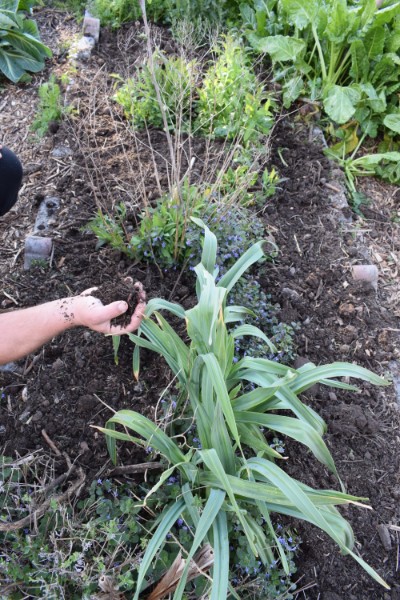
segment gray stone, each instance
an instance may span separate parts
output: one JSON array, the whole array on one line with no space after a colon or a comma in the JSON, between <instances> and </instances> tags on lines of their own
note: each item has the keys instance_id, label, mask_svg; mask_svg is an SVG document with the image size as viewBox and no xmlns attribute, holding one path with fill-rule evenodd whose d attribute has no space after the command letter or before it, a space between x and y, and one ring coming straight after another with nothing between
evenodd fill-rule
<instances>
[{"instance_id":1,"label":"gray stone","mask_svg":"<svg viewBox=\"0 0 400 600\"><path fill-rule=\"evenodd\" d=\"M29 270L32 265L34 261L43 260L47 261L51 255L53 243L51 238L47 238L39 236L30 235L26 238L25 243L24 268L25 270Z\"/></svg>"},{"instance_id":2,"label":"gray stone","mask_svg":"<svg viewBox=\"0 0 400 600\"><path fill-rule=\"evenodd\" d=\"M73 153L72 149L67 146L61 145L56 147L55 147L51 153L51 155L55 158L65 158L72 155Z\"/></svg>"},{"instance_id":3,"label":"gray stone","mask_svg":"<svg viewBox=\"0 0 400 600\"><path fill-rule=\"evenodd\" d=\"M34 228L33 234L39 236L43 233L47 232L51 229L51 225L58 210L60 206L60 202L59 198L55 197L46 197L40 204L35 223Z\"/></svg>"},{"instance_id":4,"label":"gray stone","mask_svg":"<svg viewBox=\"0 0 400 600\"><path fill-rule=\"evenodd\" d=\"M380 539L383 546L386 551L390 551L392 548L392 543L390 533L388 529L385 525L381 524L377 527Z\"/></svg>"},{"instance_id":5,"label":"gray stone","mask_svg":"<svg viewBox=\"0 0 400 600\"><path fill-rule=\"evenodd\" d=\"M74 59L80 61L86 61L90 58L92 50L95 45L95 39L89 36L85 36L80 38L78 42L71 49L69 56L69 58Z\"/></svg>"},{"instance_id":6,"label":"gray stone","mask_svg":"<svg viewBox=\"0 0 400 600\"><path fill-rule=\"evenodd\" d=\"M100 19L92 17L87 11L84 18L83 27L83 36L90 37L94 39L95 43L98 43L99 39L100 31Z\"/></svg>"}]
</instances>

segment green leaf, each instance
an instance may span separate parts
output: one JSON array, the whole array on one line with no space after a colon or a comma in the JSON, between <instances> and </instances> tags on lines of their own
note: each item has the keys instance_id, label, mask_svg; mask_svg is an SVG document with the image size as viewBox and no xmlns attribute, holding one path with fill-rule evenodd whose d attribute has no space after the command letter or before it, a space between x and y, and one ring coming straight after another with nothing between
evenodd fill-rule
<instances>
[{"instance_id":1,"label":"green leaf","mask_svg":"<svg viewBox=\"0 0 400 600\"><path fill-rule=\"evenodd\" d=\"M301 39L279 35L262 38L257 37L253 34L248 36L251 45L256 51L269 54L274 62L284 62L288 61L295 62L304 51L306 47L305 42Z\"/></svg>"},{"instance_id":2,"label":"green leaf","mask_svg":"<svg viewBox=\"0 0 400 600\"><path fill-rule=\"evenodd\" d=\"M268 338L259 328L249 324L243 324L245 325L238 326L231 334L234 339L244 336L249 336L256 337L264 341L269 348L273 352L277 352L277 350L273 343Z\"/></svg>"},{"instance_id":3,"label":"green leaf","mask_svg":"<svg viewBox=\"0 0 400 600\"><path fill-rule=\"evenodd\" d=\"M350 377L364 380L375 385L389 385L390 383L367 369L350 363L339 362L329 364L312 368L300 374L296 379L289 383L290 387L295 394L299 394L315 384L323 380L324 384L329 385L329 379L340 377ZM381 157L380 160L386 155L390 155L394 154L398 161L400 158L400 153L389 153L377 155L366 155L374 158ZM362 157L363 159L368 157Z\"/></svg>"},{"instance_id":4,"label":"green leaf","mask_svg":"<svg viewBox=\"0 0 400 600\"><path fill-rule=\"evenodd\" d=\"M400 2L394 2L394 3L378 10L376 13L374 22L375 26L381 26L388 23L398 15L400 14Z\"/></svg>"},{"instance_id":5,"label":"green leaf","mask_svg":"<svg viewBox=\"0 0 400 600\"><path fill-rule=\"evenodd\" d=\"M254 412L244 412L235 412L235 416L238 423L250 423L265 427L292 438L308 447L317 459L327 467L333 474L339 478L333 459L321 436L308 423L299 421L291 417L269 414L266 415Z\"/></svg>"},{"instance_id":6,"label":"green leaf","mask_svg":"<svg viewBox=\"0 0 400 600\"><path fill-rule=\"evenodd\" d=\"M306 3L302 0L281 0L282 8L286 12L291 23L301 30L310 24L316 24L320 9L319 0L308 0Z\"/></svg>"},{"instance_id":7,"label":"green leaf","mask_svg":"<svg viewBox=\"0 0 400 600\"><path fill-rule=\"evenodd\" d=\"M351 44L350 49L352 62L350 70L350 74L355 82L359 82L363 81L367 78L369 70L369 63L364 45L361 40L356 40Z\"/></svg>"},{"instance_id":8,"label":"green leaf","mask_svg":"<svg viewBox=\"0 0 400 600\"><path fill-rule=\"evenodd\" d=\"M395 132L400 134L400 114L398 113L391 113L386 115L383 121L384 125L391 130Z\"/></svg>"},{"instance_id":9,"label":"green leaf","mask_svg":"<svg viewBox=\"0 0 400 600\"><path fill-rule=\"evenodd\" d=\"M153 447L167 458L174 465L185 462L185 457L175 442L151 421L145 417L134 411L128 410L119 410L107 423L107 427L111 424L119 424L134 431L143 437L146 441L148 445Z\"/></svg>"},{"instance_id":10,"label":"green leaf","mask_svg":"<svg viewBox=\"0 0 400 600\"><path fill-rule=\"evenodd\" d=\"M184 501L180 499L168 507L161 516L160 523L157 529L151 538L139 567L136 591L134 596L134 600L138 600L143 582L148 571L155 556L165 539L167 534L174 524L181 513L185 505Z\"/></svg>"},{"instance_id":11,"label":"green leaf","mask_svg":"<svg viewBox=\"0 0 400 600\"><path fill-rule=\"evenodd\" d=\"M210 600L221 600L227 597L227 593L229 578L229 558L230 554L229 545L229 540L226 513L220 510L213 522L213 537L214 541L213 546L214 554L213 577L213 581Z\"/></svg>"},{"instance_id":12,"label":"green leaf","mask_svg":"<svg viewBox=\"0 0 400 600\"><path fill-rule=\"evenodd\" d=\"M214 274L215 266L216 262L217 246L217 239L215 235L211 231L205 223L199 218L191 217L191 219L195 224L204 229L204 238L203 249L202 253L201 262L207 271L212 275Z\"/></svg>"},{"instance_id":13,"label":"green leaf","mask_svg":"<svg viewBox=\"0 0 400 600\"><path fill-rule=\"evenodd\" d=\"M375 26L367 32L363 40L364 46L366 50L366 56L369 61L374 59L378 59L383 53L385 41L385 31L384 27L379 27Z\"/></svg>"},{"instance_id":14,"label":"green leaf","mask_svg":"<svg viewBox=\"0 0 400 600\"><path fill-rule=\"evenodd\" d=\"M212 353L200 356L204 362L216 394L217 400L219 402L228 426L238 446L240 446L240 440L232 407L223 374L216 358Z\"/></svg>"},{"instance_id":15,"label":"green leaf","mask_svg":"<svg viewBox=\"0 0 400 600\"><path fill-rule=\"evenodd\" d=\"M213 523L220 511L225 498L225 493L220 490L211 489L209 497L201 515L200 519L196 528L194 539L190 550L186 559L186 563L177 588L173 597L173 600L181 600L185 588L191 560Z\"/></svg>"},{"instance_id":16,"label":"green leaf","mask_svg":"<svg viewBox=\"0 0 400 600\"><path fill-rule=\"evenodd\" d=\"M168 301L160 298L153 298L148 301L146 306L145 315L149 317L153 312L161 310L166 310L178 317L184 319L185 317L185 310L181 305L174 303Z\"/></svg>"},{"instance_id":17,"label":"green leaf","mask_svg":"<svg viewBox=\"0 0 400 600\"><path fill-rule=\"evenodd\" d=\"M294 101L300 96L304 89L304 84L303 79L301 75L295 75L284 83L282 90L283 90L283 101L285 108L289 108Z\"/></svg>"},{"instance_id":18,"label":"green leaf","mask_svg":"<svg viewBox=\"0 0 400 600\"><path fill-rule=\"evenodd\" d=\"M259 241L249 248L239 259L223 276L216 286L224 288L229 292L240 278L246 270L248 270L250 266L256 262L264 256L264 252L263 247L266 242L262 241Z\"/></svg>"},{"instance_id":19,"label":"green leaf","mask_svg":"<svg viewBox=\"0 0 400 600\"><path fill-rule=\"evenodd\" d=\"M328 90L325 96L324 103L325 111L332 120L339 124L343 124L350 120L356 110L356 105L360 98L360 93L356 90L352 88L333 85Z\"/></svg>"}]
</instances>

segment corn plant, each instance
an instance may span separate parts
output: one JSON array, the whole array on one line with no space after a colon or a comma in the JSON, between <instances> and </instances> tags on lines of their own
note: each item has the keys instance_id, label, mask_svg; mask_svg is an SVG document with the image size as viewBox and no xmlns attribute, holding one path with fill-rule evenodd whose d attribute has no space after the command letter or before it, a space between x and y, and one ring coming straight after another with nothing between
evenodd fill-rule
<instances>
[{"instance_id":1,"label":"corn plant","mask_svg":"<svg viewBox=\"0 0 400 600\"><path fill-rule=\"evenodd\" d=\"M229 582L229 523L237 520L247 538L249 549L265 566L273 561L277 551L285 572L289 569L285 552L274 529L272 515L278 513L305 520L322 529L336 542L343 553L351 555L377 582L387 587L378 574L353 551L354 539L351 527L338 511L336 505L359 504L367 499L348 495L342 486L342 491L316 490L289 476L278 464L283 458L266 440L262 428L293 439L304 445L338 478L334 461L322 437L327 427L319 415L299 399L299 395L316 383L349 390L356 388L337 379L341 377L355 377L377 385L387 385L387 381L364 368L348 363L335 363L324 366L308 364L297 370L267 359L246 357L234 361L235 339L252 335L272 345L263 332L253 325L243 324L243 318L253 311L245 307L225 304L227 295L248 268L263 256L263 241L256 243L217 281L216 259L217 239L200 219L193 219L205 232L201 263L195 267L198 304L187 311L179 305L160 299L150 299L145 318L137 335L128 334L134 345L134 370L137 376L139 369L139 347L153 350L165 359L179 383L182 401L187 402L200 444L197 448L177 445L176 439L147 418L131 410L118 411L101 430L105 433L112 460L116 461L116 439L134 442L153 449L165 457L170 465L150 493L154 492L175 472L180 481L181 493L161 514L139 568L135 600L139 598L149 567L164 544L168 533L178 518L183 518L193 532L193 540L180 581L173 598L179 600L183 597L191 559L202 544L209 542L214 550L213 575L210 594L211 600L223 600L229 592L237 599L237 594ZM183 342L159 310L166 310L185 321L188 343ZM116 425L124 426L125 432L117 431ZM267 535L274 540L273 547L267 541ZM258 511L259 519L254 518L254 508Z\"/></svg>"}]
</instances>

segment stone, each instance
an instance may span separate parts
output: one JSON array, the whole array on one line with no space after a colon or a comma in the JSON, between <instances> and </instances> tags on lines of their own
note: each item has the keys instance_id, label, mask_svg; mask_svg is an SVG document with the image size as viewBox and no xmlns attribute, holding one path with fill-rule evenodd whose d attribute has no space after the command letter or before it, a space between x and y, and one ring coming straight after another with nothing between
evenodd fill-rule
<instances>
[{"instance_id":1,"label":"stone","mask_svg":"<svg viewBox=\"0 0 400 600\"><path fill-rule=\"evenodd\" d=\"M383 546L386 551L390 551L392 548L392 543L390 533L388 529L384 524L381 524L377 526L379 537Z\"/></svg>"},{"instance_id":2,"label":"stone","mask_svg":"<svg viewBox=\"0 0 400 600\"><path fill-rule=\"evenodd\" d=\"M47 261L50 257L52 252L53 242L51 238L42 237L40 236L30 235L26 238L25 243L24 269L29 270L35 260L36 261L43 260Z\"/></svg>"},{"instance_id":3,"label":"stone","mask_svg":"<svg viewBox=\"0 0 400 600\"><path fill-rule=\"evenodd\" d=\"M353 280L358 281L363 281L371 284L371 286L377 291L378 273L378 268L374 265L365 264L361 265L355 265L351 268Z\"/></svg>"},{"instance_id":4,"label":"stone","mask_svg":"<svg viewBox=\"0 0 400 600\"><path fill-rule=\"evenodd\" d=\"M61 145L56 147L52 150L51 155L55 158L65 158L71 156L73 153L72 149L67 146Z\"/></svg>"},{"instance_id":5,"label":"stone","mask_svg":"<svg viewBox=\"0 0 400 600\"><path fill-rule=\"evenodd\" d=\"M95 39L89 36L85 36L80 38L78 42L71 49L69 56L71 59L75 59L79 61L86 61L90 58L92 50L95 45Z\"/></svg>"},{"instance_id":6,"label":"stone","mask_svg":"<svg viewBox=\"0 0 400 600\"><path fill-rule=\"evenodd\" d=\"M60 198L53 196L44 198L40 205L35 222L33 233L33 235L39 235L50 230L53 222L53 225L55 221L54 218L56 213L60 206Z\"/></svg>"},{"instance_id":7,"label":"stone","mask_svg":"<svg viewBox=\"0 0 400 600\"><path fill-rule=\"evenodd\" d=\"M348 317L354 314L355 310L355 306L351 303L342 303L339 307L339 315Z\"/></svg>"},{"instance_id":8,"label":"stone","mask_svg":"<svg viewBox=\"0 0 400 600\"><path fill-rule=\"evenodd\" d=\"M99 40L100 32L100 19L93 17L88 13L86 12L83 23L83 35L86 37L92 37L96 44L97 44Z\"/></svg>"}]
</instances>

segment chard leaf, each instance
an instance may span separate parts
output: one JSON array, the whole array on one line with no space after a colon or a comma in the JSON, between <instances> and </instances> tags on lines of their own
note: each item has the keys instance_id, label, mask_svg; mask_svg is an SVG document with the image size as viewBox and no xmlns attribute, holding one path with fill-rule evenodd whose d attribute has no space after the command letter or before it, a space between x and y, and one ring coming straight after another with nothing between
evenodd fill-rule
<instances>
[{"instance_id":1,"label":"chard leaf","mask_svg":"<svg viewBox=\"0 0 400 600\"><path fill-rule=\"evenodd\" d=\"M360 82L366 79L368 75L369 69L369 62L366 55L366 51L363 42L360 40L356 40L350 45L351 59L351 63L350 74L356 82Z\"/></svg>"},{"instance_id":2,"label":"chard leaf","mask_svg":"<svg viewBox=\"0 0 400 600\"><path fill-rule=\"evenodd\" d=\"M302 92L304 88L303 80L300 75L296 75L288 80L283 86L283 103L285 108L289 108L294 101L299 97Z\"/></svg>"},{"instance_id":3,"label":"chard leaf","mask_svg":"<svg viewBox=\"0 0 400 600\"><path fill-rule=\"evenodd\" d=\"M400 134L400 114L398 113L393 113L386 115L383 122L386 127L395 132Z\"/></svg>"},{"instance_id":4,"label":"chard leaf","mask_svg":"<svg viewBox=\"0 0 400 600\"><path fill-rule=\"evenodd\" d=\"M353 88L335 85L330 88L324 100L324 107L326 112L331 119L339 124L343 124L350 120L356 110L356 105L360 98L360 93Z\"/></svg>"},{"instance_id":5,"label":"chard leaf","mask_svg":"<svg viewBox=\"0 0 400 600\"><path fill-rule=\"evenodd\" d=\"M305 41L300 39L279 35L262 38L260 38L253 34L249 35L249 41L255 50L269 54L274 62L296 61L300 54L302 54L306 47Z\"/></svg>"},{"instance_id":6,"label":"chard leaf","mask_svg":"<svg viewBox=\"0 0 400 600\"><path fill-rule=\"evenodd\" d=\"M397 2L392 5L381 9L376 13L374 25L380 26L390 22L393 18L400 14L400 2Z\"/></svg>"},{"instance_id":7,"label":"chard leaf","mask_svg":"<svg viewBox=\"0 0 400 600\"><path fill-rule=\"evenodd\" d=\"M368 60L376 59L382 55L383 53L385 41L385 29L382 27L374 27L368 31L364 38L364 44L366 51Z\"/></svg>"},{"instance_id":8,"label":"chard leaf","mask_svg":"<svg viewBox=\"0 0 400 600\"><path fill-rule=\"evenodd\" d=\"M288 15L288 20L300 30L304 29L308 24L315 24L318 18L320 10L320 4L318 0L309 0L305 2L302 0L281 0L281 2L283 9Z\"/></svg>"},{"instance_id":9,"label":"chard leaf","mask_svg":"<svg viewBox=\"0 0 400 600\"><path fill-rule=\"evenodd\" d=\"M325 31L326 37L331 41L337 44L341 44L346 38L348 34L352 29L357 17L355 13L350 11L347 6L346 0L336 0L331 6L328 15L328 22Z\"/></svg>"}]
</instances>

